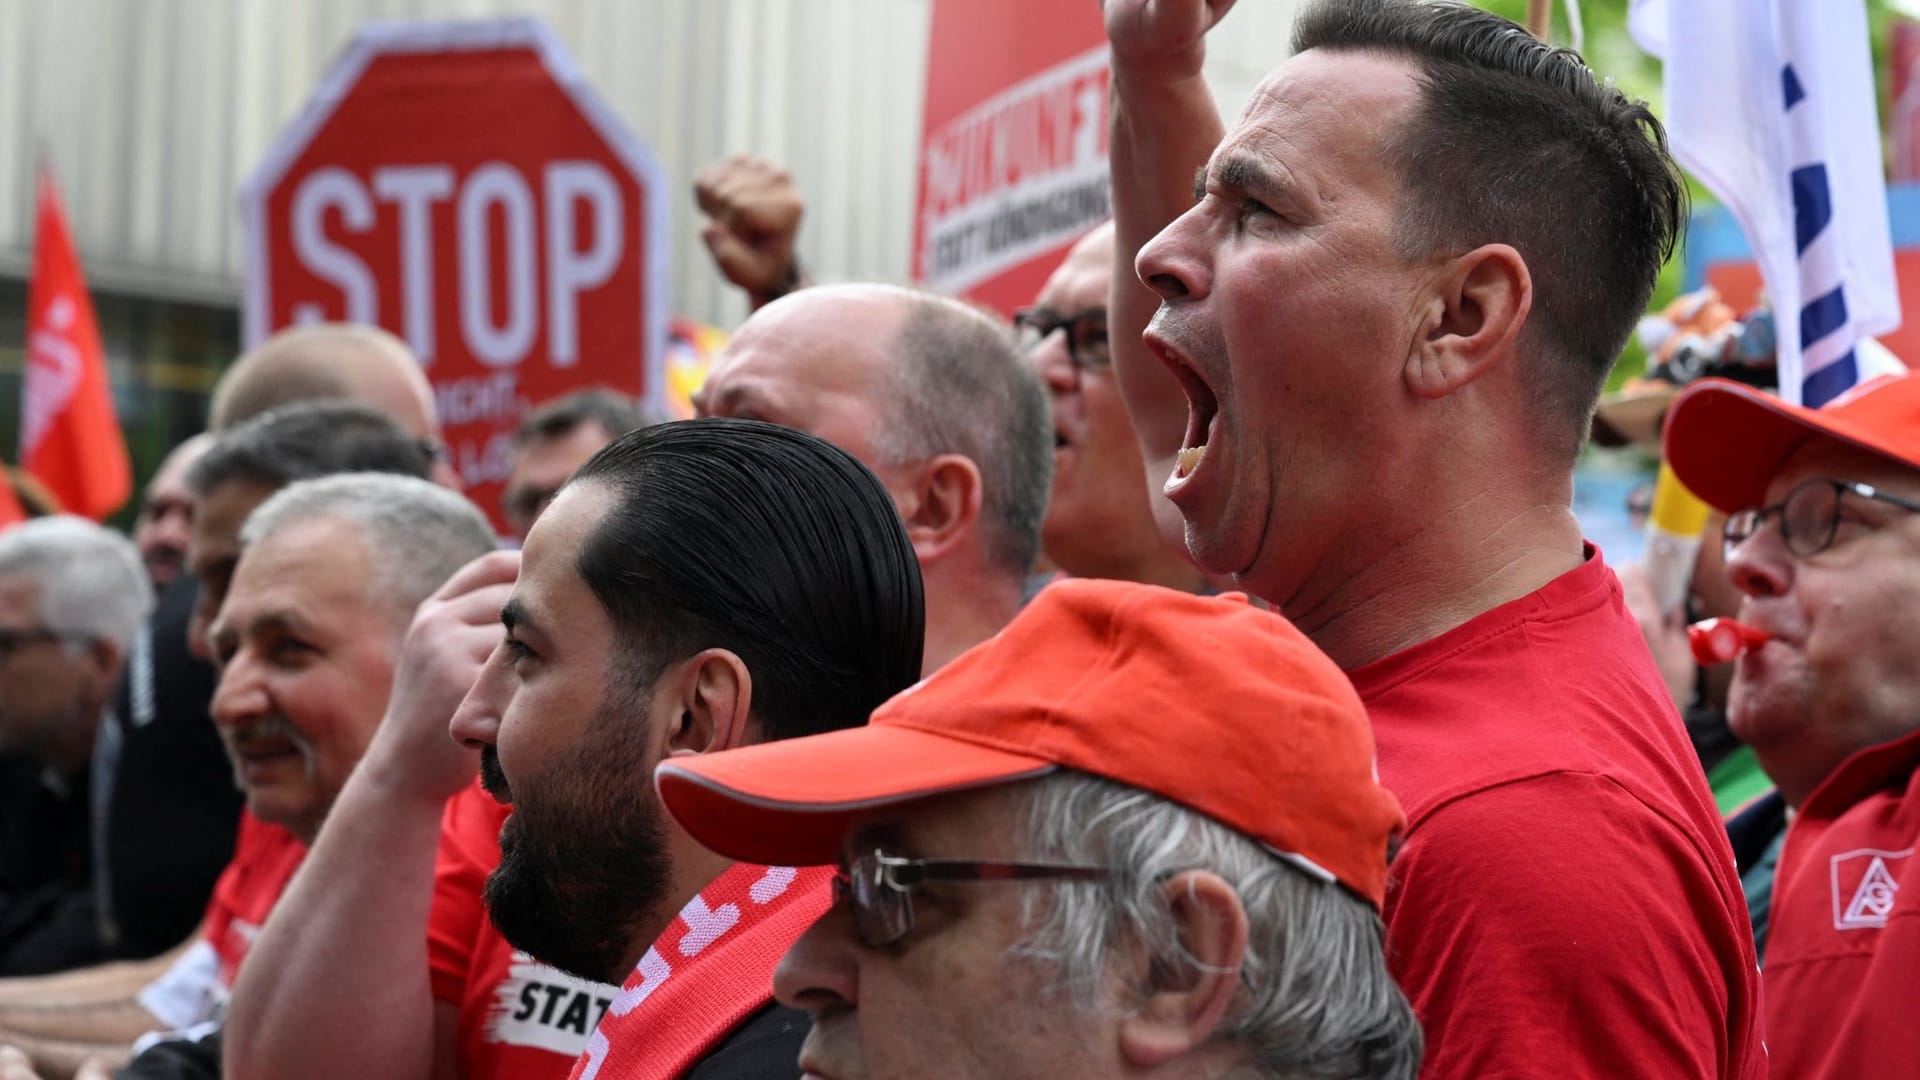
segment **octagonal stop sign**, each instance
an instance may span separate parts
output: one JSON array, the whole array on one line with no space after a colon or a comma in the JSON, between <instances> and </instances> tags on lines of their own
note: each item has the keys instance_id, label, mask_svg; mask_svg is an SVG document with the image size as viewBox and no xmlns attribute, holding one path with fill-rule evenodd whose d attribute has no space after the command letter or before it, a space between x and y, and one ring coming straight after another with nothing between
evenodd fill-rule
<instances>
[{"instance_id":1,"label":"octagonal stop sign","mask_svg":"<svg viewBox=\"0 0 1920 1080\"><path fill-rule=\"evenodd\" d=\"M600 385L659 402L665 334L665 180L649 152L595 95L551 31L535 19L370 25L355 37L296 121L282 134L241 192L247 251L244 333L250 347L282 327L320 320L375 323L406 339L434 385L449 458L476 502L498 520L499 487L511 463L513 434L526 408L574 389Z\"/></svg>"}]
</instances>

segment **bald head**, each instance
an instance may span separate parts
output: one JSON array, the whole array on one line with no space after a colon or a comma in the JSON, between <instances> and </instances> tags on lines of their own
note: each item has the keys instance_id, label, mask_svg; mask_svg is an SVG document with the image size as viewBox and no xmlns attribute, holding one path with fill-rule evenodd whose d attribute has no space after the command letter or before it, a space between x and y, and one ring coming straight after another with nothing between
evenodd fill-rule
<instances>
[{"instance_id":1,"label":"bald head","mask_svg":"<svg viewBox=\"0 0 1920 1080\"><path fill-rule=\"evenodd\" d=\"M732 337L695 401L702 415L742 416L801 428L838 445L881 474L898 500L904 494L887 470L944 455L962 455L975 463L981 488L979 539L989 566L1009 580L1021 581L1033 559L1049 481L1051 440L1044 391L1015 348L1010 331L988 314L953 299L890 285L860 284L809 288L764 306Z\"/></svg>"},{"instance_id":2,"label":"bald head","mask_svg":"<svg viewBox=\"0 0 1920 1080\"><path fill-rule=\"evenodd\" d=\"M420 439L439 439L439 425L432 390L419 364L403 341L378 327L357 324L321 323L290 328L278 333L237 360L222 377L214 392L209 427L217 433L262 413L294 402L324 399L344 399L364 404L389 417L402 429Z\"/></svg>"}]
</instances>

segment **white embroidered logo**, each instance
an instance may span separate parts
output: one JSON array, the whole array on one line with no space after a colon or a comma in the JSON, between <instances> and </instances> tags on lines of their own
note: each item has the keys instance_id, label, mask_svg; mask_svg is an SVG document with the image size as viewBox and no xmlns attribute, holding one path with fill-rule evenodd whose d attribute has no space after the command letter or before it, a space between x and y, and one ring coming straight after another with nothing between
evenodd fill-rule
<instances>
[{"instance_id":1,"label":"white embroidered logo","mask_svg":"<svg viewBox=\"0 0 1920 1080\"><path fill-rule=\"evenodd\" d=\"M1912 848L1901 851L1862 849L1833 856L1830 863L1835 930L1875 929L1884 927L1894 908L1899 888L1899 881L1894 869L1913 853Z\"/></svg>"}]
</instances>

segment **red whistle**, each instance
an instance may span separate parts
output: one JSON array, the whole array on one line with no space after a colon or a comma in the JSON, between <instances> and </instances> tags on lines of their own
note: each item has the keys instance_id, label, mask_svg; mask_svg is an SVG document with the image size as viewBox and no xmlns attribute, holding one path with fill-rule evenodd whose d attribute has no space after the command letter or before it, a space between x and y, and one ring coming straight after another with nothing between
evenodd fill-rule
<instances>
[{"instance_id":1,"label":"red whistle","mask_svg":"<svg viewBox=\"0 0 1920 1080\"><path fill-rule=\"evenodd\" d=\"M1710 666L1730 662L1771 639L1769 634L1729 618L1720 617L1705 620L1689 626L1687 632L1692 652L1699 665Z\"/></svg>"}]
</instances>

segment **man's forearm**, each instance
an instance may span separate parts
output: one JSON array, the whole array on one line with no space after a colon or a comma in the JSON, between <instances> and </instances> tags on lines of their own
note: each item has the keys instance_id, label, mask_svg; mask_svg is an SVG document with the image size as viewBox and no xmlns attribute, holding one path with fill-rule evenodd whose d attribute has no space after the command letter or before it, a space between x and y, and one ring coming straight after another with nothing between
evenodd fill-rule
<instances>
[{"instance_id":1,"label":"man's forearm","mask_svg":"<svg viewBox=\"0 0 1920 1080\"><path fill-rule=\"evenodd\" d=\"M30 1040L86 1043L126 1049L135 1040L148 1032L168 1026L133 999L129 998L117 1001L80 1004L52 1004L40 1006L12 1006L0 1012L0 1045L9 1042L23 1045Z\"/></svg>"},{"instance_id":2,"label":"man's forearm","mask_svg":"<svg viewBox=\"0 0 1920 1080\"><path fill-rule=\"evenodd\" d=\"M126 1044L113 1045L71 1041L18 1038L0 1032L0 1045L14 1045L33 1059L38 1080L70 1080L85 1061L97 1058L111 1070L117 1070L130 1059L130 1046Z\"/></svg>"},{"instance_id":3,"label":"man's forearm","mask_svg":"<svg viewBox=\"0 0 1920 1080\"><path fill-rule=\"evenodd\" d=\"M1157 523L1172 542L1183 543L1180 515L1160 490L1172 472L1188 418L1186 398L1171 372L1148 352L1140 338L1159 305L1159 296L1134 273L1135 257L1152 238L1192 205L1193 178L1225 134L1210 92L1200 74L1160 80L1131 75L1117 60L1112 77L1110 161L1116 236L1116 258L1109 307L1110 343L1113 365L1146 461L1149 496Z\"/></svg>"},{"instance_id":4,"label":"man's forearm","mask_svg":"<svg viewBox=\"0 0 1920 1080\"><path fill-rule=\"evenodd\" d=\"M354 773L322 829L317 842L250 951L234 994L225 1030L225 1075L242 1080L250 1078L425 1077L432 1070L434 1013L425 943L443 805L406 792L405 777L387 778L371 760Z\"/></svg>"},{"instance_id":5,"label":"man's forearm","mask_svg":"<svg viewBox=\"0 0 1920 1080\"><path fill-rule=\"evenodd\" d=\"M36 1007L51 1004L79 1004L130 1000L144 987L165 972L185 948L185 943L157 957L144 960L110 963L57 974L0 979L0 1010L17 1005ZM199 938L198 930L189 942Z\"/></svg>"}]
</instances>

